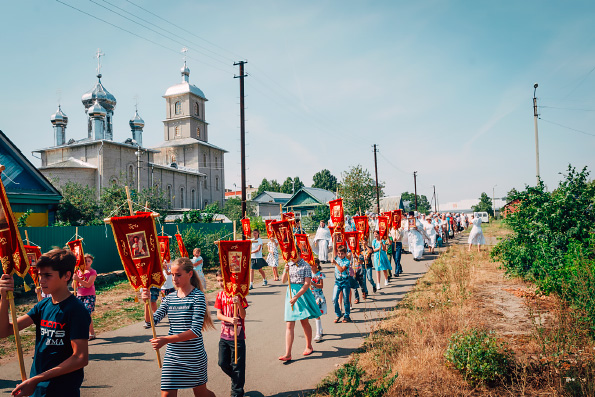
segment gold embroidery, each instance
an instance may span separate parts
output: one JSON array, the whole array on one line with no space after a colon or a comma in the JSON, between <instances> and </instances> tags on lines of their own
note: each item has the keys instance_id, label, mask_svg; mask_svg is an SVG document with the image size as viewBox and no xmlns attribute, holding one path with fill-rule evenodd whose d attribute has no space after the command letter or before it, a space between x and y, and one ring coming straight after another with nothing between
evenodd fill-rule
<instances>
[{"instance_id":1,"label":"gold embroidery","mask_svg":"<svg viewBox=\"0 0 595 397\"><path fill-rule=\"evenodd\" d=\"M125 256L129 256L128 251L126 247L126 242L124 240L120 240L120 242L122 246L122 251Z\"/></svg>"},{"instance_id":2,"label":"gold embroidery","mask_svg":"<svg viewBox=\"0 0 595 397\"><path fill-rule=\"evenodd\" d=\"M137 277L135 276L130 275L130 278L133 284L136 284L137 282Z\"/></svg>"},{"instance_id":3,"label":"gold embroidery","mask_svg":"<svg viewBox=\"0 0 595 397\"><path fill-rule=\"evenodd\" d=\"M129 224L128 227L129 225L129 229L134 230L140 227L139 226L138 224Z\"/></svg>"},{"instance_id":4,"label":"gold embroidery","mask_svg":"<svg viewBox=\"0 0 595 397\"><path fill-rule=\"evenodd\" d=\"M150 241L149 239L151 247L150 248L151 252L154 252L155 250L155 243L154 239L150 239Z\"/></svg>"},{"instance_id":5,"label":"gold embroidery","mask_svg":"<svg viewBox=\"0 0 595 397\"><path fill-rule=\"evenodd\" d=\"M2 264L3 272L7 274L9 273L9 267L10 263L9 258L8 256L3 256L5 257L0 258L1 264Z\"/></svg>"},{"instance_id":6,"label":"gold embroidery","mask_svg":"<svg viewBox=\"0 0 595 397\"><path fill-rule=\"evenodd\" d=\"M7 239L5 237L1 237L0 239L0 243L3 245L6 245L7 243Z\"/></svg>"},{"instance_id":7,"label":"gold embroidery","mask_svg":"<svg viewBox=\"0 0 595 397\"><path fill-rule=\"evenodd\" d=\"M159 282L161 278L161 273L157 272L155 273L153 273L152 276L153 280L155 280L155 282Z\"/></svg>"},{"instance_id":8,"label":"gold embroidery","mask_svg":"<svg viewBox=\"0 0 595 397\"><path fill-rule=\"evenodd\" d=\"M14 265L16 269L20 269L20 264L21 260L20 256L18 252L15 252L13 255L13 257Z\"/></svg>"},{"instance_id":9,"label":"gold embroidery","mask_svg":"<svg viewBox=\"0 0 595 397\"><path fill-rule=\"evenodd\" d=\"M146 285L148 280L148 276L146 275L140 275L143 285Z\"/></svg>"}]
</instances>

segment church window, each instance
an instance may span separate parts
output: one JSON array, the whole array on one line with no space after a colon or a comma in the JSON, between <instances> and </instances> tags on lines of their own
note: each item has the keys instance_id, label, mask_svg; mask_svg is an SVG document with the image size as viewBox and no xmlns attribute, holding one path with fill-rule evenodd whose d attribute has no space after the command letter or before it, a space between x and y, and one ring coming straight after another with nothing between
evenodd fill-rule
<instances>
[{"instance_id":1,"label":"church window","mask_svg":"<svg viewBox=\"0 0 595 397\"><path fill-rule=\"evenodd\" d=\"M167 186L167 191L168 207L171 208L173 203L172 198L172 186L170 185Z\"/></svg>"},{"instance_id":2,"label":"church window","mask_svg":"<svg viewBox=\"0 0 595 397\"><path fill-rule=\"evenodd\" d=\"M128 171L127 180L129 187L133 187L134 185L134 167L131 163L128 167Z\"/></svg>"},{"instance_id":3,"label":"church window","mask_svg":"<svg viewBox=\"0 0 595 397\"><path fill-rule=\"evenodd\" d=\"M203 153L203 167L207 167L207 163L206 154Z\"/></svg>"},{"instance_id":4,"label":"church window","mask_svg":"<svg viewBox=\"0 0 595 397\"><path fill-rule=\"evenodd\" d=\"M194 112L196 116L199 116L199 106L198 102L195 102L194 107Z\"/></svg>"},{"instance_id":5,"label":"church window","mask_svg":"<svg viewBox=\"0 0 595 397\"><path fill-rule=\"evenodd\" d=\"M218 157L215 156L215 169L219 168L218 167Z\"/></svg>"},{"instance_id":6,"label":"church window","mask_svg":"<svg viewBox=\"0 0 595 397\"><path fill-rule=\"evenodd\" d=\"M178 101L176 102L175 103L175 114L177 115L181 114L182 110L181 109L181 103L182 102Z\"/></svg>"},{"instance_id":7,"label":"church window","mask_svg":"<svg viewBox=\"0 0 595 397\"><path fill-rule=\"evenodd\" d=\"M191 208L194 209L196 208L195 195L196 192L195 189L192 189L191 192Z\"/></svg>"},{"instance_id":8,"label":"church window","mask_svg":"<svg viewBox=\"0 0 595 397\"><path fill-rule=\"evenodd\" d=\"M185 204L185 194L184 187L181 187L180 190L180 208L184 208Z\"/></svg>"},{"instance_id":9,"label":"church window","mask_svg":"<svg viewBox=\"0 0 595 397\"><path fill-rule=\"evenodd\" d=\"M175 129L175 136L176 138L180 138L181 136L181 128L180 126L176 126Z\"/></svg>"},{"instance_id":10,"label":"church window","mask_svg":"<svg viewBox=\"0 0 595 397\"><path fill-rule=\"evenodd\" d=\"M204 182L204 189L208 189L207 184L207 177L205 177Z\"/></svg>"},{"instance_id":11,"label":"church window","mask_svg":"<svg viewBox=\"0 0 595 397\"><path fill-rule=\"evenodd\" d=\"M219 179L218 175L215 179L216 183L216 190L219 190Z\"/></svg>"},{"instance_id":12,"label":"church window","mask_svg":"<svg viewBox=\"0 0 595 397\"><path fill-rule=\"evenodd\" d=\"M200 127L197 127L196 132L197 138L200 138Z\"/></svg>"}]
</instances>

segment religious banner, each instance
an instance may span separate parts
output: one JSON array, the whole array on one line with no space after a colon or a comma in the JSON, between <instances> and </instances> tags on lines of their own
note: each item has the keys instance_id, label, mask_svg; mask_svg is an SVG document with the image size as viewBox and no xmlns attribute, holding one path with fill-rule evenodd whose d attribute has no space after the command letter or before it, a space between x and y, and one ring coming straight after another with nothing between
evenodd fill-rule
<instances>
[{"instance_id":1,"label":"religious banner","mask_svg":"<svg viewBox=\"0 0 595 397\"><path fill-rule=\"evenodd\" d=\"M67 243L67 244L69 248L74 254L76 258L75 271L76 271L82 268L83 270L85 267L85 261L82 243L82 239L77 239Z\"/></svg>"},{"instance_id":2,"label":"religious banner","mask_svg":"<svg viewBox=\"0 0 595 397\"><path fill-rule=\"evenodd\" d=\"M343 203L342 197L338 199L329 201L330 213L330 217L334 225L338 225L343 224L344 220L344 216Z\"/></svg>"},{"instance_id":3,"label":"religious banner","mask_svg":"<svg viewBox=\"0 0 595 397\"><path fill-rule=\"evenodd\" d=\"M245 219L241 219L241 221L243 233L246 239L250 239L251 233L251 228L250 219L248 218L243 218Z\"/></svg>"},{"instance_id":4,"label":"religious banner","mask_svg":"<svg viewBox=\"0 0 595 397\"><path fill-rule=\"evenodd\" d=\"M388 227L389 218L385 216L378 216L378 229L380 236L381 240L387 237Z\"/></svg>"},{"instance_id":5,"label":"religious banner","mask_svg":"<svg viewBox=\"0 0 595 397\"><path fill-rule=\"evenodd\" d=\"M17 225L9 202L6 195L4 185L0 178L0 260L2 267L3 273L11 275L15 273L24 278L28 271L29 267L29 263ZM0 172L5 168L2 165Z\"/></svg>"},{"instance_id":6,"label":"religious banner","mask_svg":"<svg viewBox=\"0 0 595 397\"><path fill-rule=\"evenodd\" d=\"M393 228L397 229L401 227L402 219L402 210L400 209L398 209L391 212L391 216L392 220L391 224Z\"/></svg>"},{"instance_id":7,"label":"religious banner","mask_svg":"<svg viewBox=\"0 0 595 397\"><path fill-rule=\"evenodd\" d=\"M294 239L293 230L288 220L283 220L281 221L276 221L271 223L271 226L274 232L280 248L282 253L283 259L287 262L292 261L294 262L298 260L298 256L296 248Z\"/></svg>"},{"instance_id":8,"label":"religious banner","mask_svg":"<svg viewBox=\"0 0 595 397\"><path fill-rule=\"evenodd\" d=\"M282 220L288 220L292 229L295 228L295 214L292 212L281 213L282 217Z\"/></svg>"},{"instance_id":9,"label":"religious banner","mask_svg":"<svg viewBox=\"0 0 595 397\"><path fill-rule=\"evenodd\" d=\"M267 235L268 238L270 239L274 238L274 232L271 226L271 223L275 221L274 219L267 219L269 220L265 220L265 224Z\"/></svg>"},{"instance_id":10,"label":"religious banner","mask_svg":"<svg viewBox=\"0 0 595 397\"><path fill-rule=\"evenodd\" d=\"M181 258L182 257L190 258L188 252L185 247L182 237L178 232L175 236L178 246Z\"/></svg>"},{"instance_id":11,"label":"religious banner","mask_svg":"<svg viewBox=\"0 0 595 397\"><path fill-rule=\"evenodd\" d=\"M314 257L309 240L307 234L294 234L297 246L299 249L301 254L301 258L309 264L312 265L314 262Z\"/></svg>"},{"instance_id":12,"label":"religious banner","mask_svg":"<svg viewBox=\"0 0 595 397\"><path fill-rule=\"evenodd\" d=\"M39 285L38 275L37 268L36 264L42 254L40 248L41 247L29 245L23 245L30 265L29 270L29 274L33 280L36 287L40 286Z\"/></svg>"},{"instance_id":13,"label":"religious banner","mask_svg":"<svg viewBox=\"0 0 595 397\"><path fill-rule=\"evenodd\" d=\"M164 261L169 262L171 261L170 248L170 244L169 239L172 237L168 236L157 236L162 260L166 260Z\"/></svg>"},{"instance_id":14,"label":"religious banner","mask_svg":"<svg viewBox=\"0 0 595 397\"><path fill-rule=\"evenodd\" d=\"M251 240L225 241L222 240L217 243L219 247L219 255L221 271L223 278L224 286L224 290L227 295L231 297L238 295L243 299L249 294L250 274L251 244Z\"/></svg>"},{"instance_id":15,"label":"religious banner","mask_svg":"<svg viewBox=\"0 0 595 397\"><path fill-rule=\"evenodd\" d=\"M408 223L408 227L411 229L416 227L416 219L413 217L411 217L407 219Z\"/></svg>"},{"instance_id":16,"label":"religious banner","mask_svg":"<svg viewBox=\"0 0 595 397\"><path fill-rule=\"evenodd\" d=\"M385 212L381 213L381 215L387 217L387 229L390 229L392 226L392 212L390 211Z\"/></svg>"},{"instance_id":17,"label":"religious banner","mask_svg":"<svg viewBox=\"0 0 595 397\"><path fill-rule=\"evenodd\" d=\"M134 289L155 287L160 288L165 280L162 270L162 262L158 238L153 217L149 214L141 214L141 215L118 217L112 217L110 220L119 254L130 283Z\"/></svg>"},{"instance_id":18,"label":"religious banner","mask_svg":"<svg viewBox=\"0 0 595 397\"><path fill-rule=\"evenodd\" d=\"M332 241L336 242L337 247L341 245L345 245L345 238L344 231L341 227L333 226L329 226L329 230L331 231L331 235Z\"/></svg>"},{"instance_id":19,"label":"religious banner","mask_svg":"<svg viewBox=\"0 0 595 397\"><path fill-rule=\"evenodd\" d=\"M356 230L362 233L363 239L367 240L369 236L369 228L368 217L364 215L365 216L354 216L353 218L355 225Z\"/></svg>"},{"instance_id":20,"label":"religious banner","mask_svg":"<svg viewBox=\"0 0 595 397\"><path fill-rule=\"evenodd\" d=\"M357 231L352 231L350 232L345 232L345 239L349 248L356 256L360 255L360 241L361 232Z\"/></svg>"}]
</instances>

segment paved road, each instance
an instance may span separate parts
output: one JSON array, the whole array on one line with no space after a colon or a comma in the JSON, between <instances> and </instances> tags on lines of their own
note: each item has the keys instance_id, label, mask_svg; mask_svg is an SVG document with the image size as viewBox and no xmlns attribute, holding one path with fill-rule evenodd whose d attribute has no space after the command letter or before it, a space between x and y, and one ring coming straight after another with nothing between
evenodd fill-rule
<instances>
[{"instance_id":1,"label":"paved road","mask_svg":"<svg viewBox=\"0 0 595 397\"><path fill-rule=\"evenodd\" d=\"M352 310L353 324L333 324L334 314L331 300L334 276L330 264L323 265L327 278L324 286L329 312L322 320L325 336L322 342L314 345L315 352L310 357L302 357L305 341L300 326L296 324L296 338L293 349L294 361L285 364L277 360L284 352L285 325L283 318L286 287L277 282L265 287L257 286L248 297L250 307L247 312L247 354L246 391L248 396L298 396L313 389L318 383L338 366L346 361L350 354L361 344L376 322L406 294L426 271L436 256L429 255L419 262L414 262L411 255L403 255L403 266L405 273L377 293L369 296L368 300L355 306ZM149 348L150 330L145 330L140 323L102 334L90 344L90 362L86 370L81 396L158 396L160 382L160 373L154 351ZM219 324L217 320L217 331L209 331L203 335L208 357L209 387L218 396L228 396L230 392L230 380L217 366ZM17 362L12 362L0 367L0 395L9 392L20 377ZM157 333L161 335L167 334L167 323L158 325ZM183 390L179 396L192 396L191 390ZM30 368L32 358L27 358L25 367Z\"/></svg>"}]
</instances>

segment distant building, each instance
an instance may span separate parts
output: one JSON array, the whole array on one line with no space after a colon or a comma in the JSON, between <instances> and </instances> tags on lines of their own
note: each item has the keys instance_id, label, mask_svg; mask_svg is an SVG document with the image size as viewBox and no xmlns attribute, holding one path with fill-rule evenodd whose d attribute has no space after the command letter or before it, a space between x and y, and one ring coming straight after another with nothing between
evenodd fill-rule
<instances>
[{"instance_id":1,"label":"distant building","mask_svg":"<svg viewBox=\"0 0 595 397\"><path fill-rule=\"evenodd\" d=\"M283 206L283 210L286 212L294 212L297 217L306 216L310 216L314 214L316 207L323 205L327 206L329 201L335 199L335 193L324 189L308 187L303 187L292 196Z\"/></svg>"},{"instance_id":2,"label":"distant building","mask_svg":"<svg viewBox=\"0 0 595 397\"><path fill-rule=\"evenodd\" d=\"M256 210L257 216L260 216L266 219L270 217L278 217L280 214L280 206L288 202L292 195L284 193L264 191L252 199L252 202L256 204Z\"/></svg>"},{"instance_id":3,"label":"distant building","mask_svg":"<svg viewBox=\"0 0 595 397\"><path fill-rule=\"evenodd\" d=\"M10 205L17 221L28 209L32 211L27 220L27 226L47 226L54 223L57 208L62 197L59 192L44 176L22 153L2 131L0 131L0 162L5 168L1 175Z\"/></svg>"},{"instance_id":4,"label":"distant building","mask_svg":"<svg viewBox=\"0 0 595 397\"><path fill-rule=\"evenodd\" d=\"M404 203L401 196L388 196L379 198L380 206L380 212L392 211L398 209L405 210ZM376 212L376 204L375 201L372 207L374 212Z\"/></svg>"},{"instance_id":5,"label":"distant building","mask_svg":"<svg viewBox=\"0 0 595 397\"><path fill-rule=\"evenodd\" d=\"M225 200L232 198L239 198L241 199L242 194L242 190L234 190L226 189L225 192ZM254 188L252 185L248 185L246 189L246 200L252 200L252 197L254 193L258 190L258 188Z\"/></svg>"},{"instance_id":6,"label":"distant building","mask_svg":"<svg viewBox=\"0 0 595 397\"><path fill-rule=\"evenodd\" d=\"M37 150L41 157L41 172L60 186L68 181L72 181L95 188L99 196L102 188L114 183L122 177L131 188L140 190L151 187L161 187L174 209L201 209L214 202L218 202L222 208L224 201L224 155L227 151L208 142L208 126L205 115L206 97L200 89L189 83L190 71L185 62L181 70L182 82L168 88L163 97L166 103L166 117L164 121L164 141L154 148L143 147L143 129L145 124L137 110L129 122L132 136L123 142L113 141L113 120L116 103L115 97L105 89L101 80L102 75L98 73L95 87L81 97L87 117L87 137L77 140L65 138L68 119L60 107L50 120L54 129L54 146Z\"/></svg>"}]
</instances>

